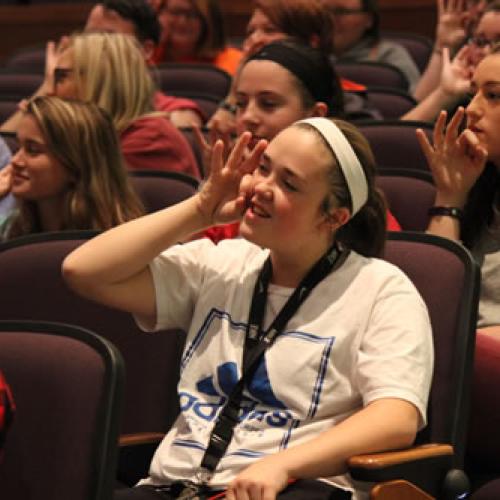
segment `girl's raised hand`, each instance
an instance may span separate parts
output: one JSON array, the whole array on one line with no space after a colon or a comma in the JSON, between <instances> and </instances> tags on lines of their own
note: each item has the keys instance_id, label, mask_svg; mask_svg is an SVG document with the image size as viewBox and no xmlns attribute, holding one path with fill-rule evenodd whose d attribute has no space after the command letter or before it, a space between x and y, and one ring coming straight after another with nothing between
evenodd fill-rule
<instances>
[{"instance_id":1,"label":"girl's raised hand","mask_svg":"<svg viewBox=\"0 0 500 500\"><path fill-rule=\"evenodd\" d=\"M227 131L222 131L215 126L208 129L208 139L204 134L200 127L194 126L193 129L195 139L202 156L203 168L206 177L210 174L212 154L214 146L218 140L222 141L224 146L223 151L223 155L225 159L228 158L230 152L233 146L233 139L231 133Z\"/></svg>"},{"instance_id":2,"label":"girl's raised hand","mask_svg":"<svg viewBox=\"0 0 500 500\"><path fill-rule=\"evenodd\" d=\"M267 141L260 140L250 153L246 154L248 146L251 140L251 133L245 132L237 141L226 162L224 162L224 143L219 139L212 148L211 155L210 175L202 185L199 195L199 210L211 225L221 224L239 220L247 207L249 195L245 186L249 183L242 182L243 178L255 170L267 145Z\"/></svg>"},{"instance_id":3,"label":"girl's raised hand","mask_svg":"<svg viewBox=\"0 0 500 500\"><path fill-rule=\"evenodd\" d=\"M12 167L10 164L0 170L0 200L6 196L10 193L12 185Z\"/></svg>"},{"instance_id":4,"label":"girl's raised hand","mask_svg":"<svg viewBox=\"0 0 500 500\"><path fill-rule=\"evenodd\" d=\"M433 135L433 144L431 145L422 129L417 129L417 137L424 153L433 176L436 187L436 205L464 207L469 192L484 169L488 154L487 150L479 141L477 136L471 130L467 129L460 133L459 129L465 114L464 108L460 107L446 128L446 121L447 113L442 110L435 124Z\"/></svg>"},{"instance_id":5,"label":"girl's raised hand","mask_svg":"<svg viewBox=\"0 0 500 500\"><path fill-rule=\"evenodd\" d=\"M437 0L438 21L436 29L435 43L438 49L442 49L446 46L453 51L456 48L464 41L467 35L466 27L468 16L465 0Z\"/></svg>"}]
</instances>

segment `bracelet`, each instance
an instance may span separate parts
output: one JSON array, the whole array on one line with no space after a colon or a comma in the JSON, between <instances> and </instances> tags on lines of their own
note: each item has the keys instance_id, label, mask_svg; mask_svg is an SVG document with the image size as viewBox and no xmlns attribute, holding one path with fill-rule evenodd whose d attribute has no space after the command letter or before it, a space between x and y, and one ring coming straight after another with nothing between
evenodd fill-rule
<instances>
[{"instance_id":1,"label":"bracelet","mask_svg":"<svg viewBox=\"0 0 500 500\"><path fill-rule=\"evenodd\" d=\"M227 100L223 100L219 102L218 107L227 111L234 115L236 115L237 109L236 105L232 104L228 101Z\"/></svg>"},{"instance_id":2,"label":"bracelet","mask_svg":"<svg viewBox=\"0 0 500 500\"><path fill-rule=\"evenodd\" d=\"M429 208L428 215L433 216L448 216L459 220L463 220L464 213L462 209L457 207L434 206Z\"/></svg>"}]
</instances>

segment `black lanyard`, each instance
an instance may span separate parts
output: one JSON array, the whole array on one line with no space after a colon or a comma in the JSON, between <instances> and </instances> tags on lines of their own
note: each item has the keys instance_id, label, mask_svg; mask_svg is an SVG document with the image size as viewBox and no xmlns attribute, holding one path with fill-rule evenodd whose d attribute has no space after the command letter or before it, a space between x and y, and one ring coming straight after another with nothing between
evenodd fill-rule
<instances>
[{"instance_id":1,"label":"black lanyard","mask_svg":"<svg viewBox=\"0 0 500 500\"><path fill-rule=\"evenodd\" d=\"M345 261L349 251L339 251L335 244L330 249L311 269L295 290L267 329L263 332L263 324L267 300L268 287L272 276L272 266L270 256L266 261L259 275L254 289L246 331L242 376L234 387L219 415L210 436L209 442L201 463L201 467L210 472L214 472L220 460L225 453L233 435L234 427L238 423L242 396L245 385L253 376L265 351L284 329L286 325L317 284Z\"/></svg>"}]
</instances>

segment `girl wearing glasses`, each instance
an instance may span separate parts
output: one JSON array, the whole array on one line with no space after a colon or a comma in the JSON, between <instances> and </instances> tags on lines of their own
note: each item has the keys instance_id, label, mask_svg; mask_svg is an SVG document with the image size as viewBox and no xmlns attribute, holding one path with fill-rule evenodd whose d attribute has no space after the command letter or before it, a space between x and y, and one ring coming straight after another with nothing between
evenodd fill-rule
<instances>
[{"instance_id":1,"label":"girl wearing glasses","mask_svg":"<svg viewBox=\"0 0 500 500\"><path fill-rule=\"evenodd\" d=\"M153 59L154 63L170 62L193 63L209 63L231 74L235 73L241 58L241 51L235 48L227 46L225 37L222 13L219 5L218 0L164 0L163 4L159 9L159 19L163 29L161 41Z\"/></svg>"},{"instance_id":2,"label":"girl wearing glasses","mask_svg":"<svg viewBox=\"0 0 500 500\"><path fill-rule=\"evenodd\" d=\"M188 331L178 388L181 414L155 453L148 477L136 487L116 491L114 500L153 499L192 498L226 488L226 500L306 498L360 499L362 492L346 475L346 461L352 454L409 446L425 420L433 356L430 324L425 306L409 279L396 267L376 258L383 250L385 235L385 206L373 183L374 159L366 140L351 124L317 117L296 123L280 132L269 144L261 139L247 156L245 151L253 139L248 131L242 135L224 166L222 141L215 144L210 175L198 194L178 205L115 228L84 244L66 258L62 270L69 284L83 295L132 313L147 331L174 326ZM182 245L174 244L211 225L240 220L242 238L215 245L205 238ZM232 436L219 436L220 416L237 385L240 389ZM301 480L320 477L330 484L314 482L324 496L311 496ZM253 368L245 384L238 383L245 366ZM254 354L267 339L271 343L262 355Z\"/></svg>"}]
</instances>

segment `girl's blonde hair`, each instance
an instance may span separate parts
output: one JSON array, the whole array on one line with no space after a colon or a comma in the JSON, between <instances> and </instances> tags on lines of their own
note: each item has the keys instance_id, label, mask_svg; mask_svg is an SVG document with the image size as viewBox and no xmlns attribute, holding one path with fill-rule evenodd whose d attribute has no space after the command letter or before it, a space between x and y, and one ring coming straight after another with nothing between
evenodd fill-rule
<instances>
[{"instance_id":1,"label":"girl's blonde hair","mask_svg":"<svg viewBox=\"0 0 500 500\"><path fill-rule=\"evenodd\" d=\"M44 138L48 151L68 170L70 182L64 195L60 230L81 229L105 230L143 214L143 206L130 186L122 157L117 135L109 115L94 104L65 100L55 97L37 97L29 102L26 113L34 118ZM8 234L9 238L41 231L36 201L19 200L19 213L10 226Z\"/></svg>"},{"instance_id":2,"label":"girl's blonde hair","mask_svg":"<svg viewBox=\"0 0 500 500\"><path fill-rule=\"evenodd\" d=\"M131 122L143 115L154 112L153 97L156 89L139 44L134 36L112 33L83 33L73 35L69 42L68 49L72 49L74 74L79 98L84 101L93 102L109 113L118 132L122 132Z\"/></svg>"}]
</instances>

